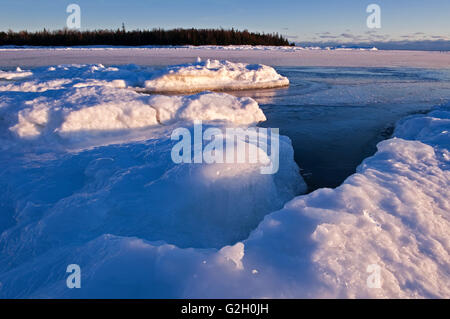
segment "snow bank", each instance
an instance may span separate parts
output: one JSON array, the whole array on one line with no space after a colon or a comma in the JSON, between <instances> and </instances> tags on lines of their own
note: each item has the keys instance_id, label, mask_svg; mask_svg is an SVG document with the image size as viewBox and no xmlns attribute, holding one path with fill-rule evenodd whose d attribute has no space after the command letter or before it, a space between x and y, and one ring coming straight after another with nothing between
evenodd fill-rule
<instances>
[{"instance_id":1,"label":"snow bank","mask_svg":"<svg viewBox=\"0 0 450 319\"><path fill-rule=\"evenodd\" d=\"M289 85L289 79L280 75L271 67L263 65L252 65L240 63L233 63L228 61L210 60L202 61L196 63L169 67L160 74L152 79L145 82L145 90L151 92L193 92L207 90L234 90L281 87Z\"/></svg>"},{"instance_id":2,"label":"snow bank","mask_svg":"<svg viewBox=\"0 0 450 319\"><path fill-rule=\"evenodd\" d=\"M138 133L140 139L151 137L156 126L173 125L178 122L193 122L197 120L206 122L215 121L226 122L230 125L251 125L266 119L258 105L253 99L236 97L221 93L206 92L188 96L162 96L137 93L132 88L138 85L153 74L151 69L130 65L118 68L100 65L64 65L53 67L37 68L32 71L20 71L31 75L26 78L0 85L0 89L3 93L0 97L1 114L5 117L4 125L9 125L9 130L21 139L34 139L39 138L59 142L58 137L77 139L93 146L105 143L103 139L92 139L93 135L101 136L114 135L120 139L108 139L108 143L129 140L130 136ZM147 127L151 131L144 132ZM129 136L124 138L125 133Z\"/></svg>"}]
</instances>

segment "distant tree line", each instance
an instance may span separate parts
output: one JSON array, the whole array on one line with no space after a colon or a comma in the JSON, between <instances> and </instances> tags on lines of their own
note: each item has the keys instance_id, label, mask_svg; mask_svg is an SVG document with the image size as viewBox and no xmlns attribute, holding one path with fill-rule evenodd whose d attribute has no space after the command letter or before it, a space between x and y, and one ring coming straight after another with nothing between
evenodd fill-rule
<instances>
[{"instance_id":1,"label":"distant tree line","mask_svg":"<svg viewBox=\"0 0 450 319\"><path fill-rule=\"evenodd\" d=\"M79 31L66 29L53 31L44 30L35 32L22 31L18 32L9 31L7 32L0 32L0 45L16 45L20 46L24 45L35 46L75 46L98 45L117 45L130 46L153 45L251 45L286 46L291 45L287 39L276 33L270 34L250 32L246 30L242 31L219 29L181 29L181 28L169 30L159 29L126 31L124 25L122 29L110 30Z\"/></svg>"}]
</instances>

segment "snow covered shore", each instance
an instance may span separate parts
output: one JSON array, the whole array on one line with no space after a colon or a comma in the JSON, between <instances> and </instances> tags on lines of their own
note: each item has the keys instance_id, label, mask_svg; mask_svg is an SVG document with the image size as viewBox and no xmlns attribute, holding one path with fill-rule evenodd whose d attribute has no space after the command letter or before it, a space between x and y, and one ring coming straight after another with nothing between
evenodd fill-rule
<instances>
[{"instance_id":1,"label":"snow covered shore","mask_svg":"<svg viewBox=\"0 0 450 319\"><path fill-rule=\"evenodd\" d=\"M266 119L254 100L210 92L181 97L139 94L125 87L136 87L154 73L153 69L134 66L107 68L100 65L74 65L1 73L6 80L0 84L0 185L3 191L0 196L0 297L125 298L262 297L352 297L397 298L450 297L450 132L450 107L442 106L427 114L408 117L397 123L393 138L380 143L376 154L363 162L355 173L336 189L320 189L310 194L293 197L305 191L305 185L298 171L289 137L280 138L280 171L274 175L261 175L254 164L232 165L175 165L170 158L170 131L181 125L188 126L195 119L201 119L209 125L247 126ZM81 265L83 277L81 289L67 289L65 280L67 264ZM373 264L380 268L381 288L370 287L367 283ZM18 72L31 72L25 76L11 77Z\"/></svg>"}]
</instances>

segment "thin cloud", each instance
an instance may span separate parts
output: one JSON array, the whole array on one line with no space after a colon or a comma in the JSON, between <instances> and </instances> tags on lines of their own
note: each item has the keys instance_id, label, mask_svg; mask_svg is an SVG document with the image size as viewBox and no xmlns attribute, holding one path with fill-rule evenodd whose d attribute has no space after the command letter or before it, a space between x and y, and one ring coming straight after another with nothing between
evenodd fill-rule
<instances>
[{"instance_id":1,"label":"thin cloud","mask_svg":"<svg viewBox=\"0 0 450 319\"><path fill-rule=\"evenodd\" d=\"M335 41L336 43L341 42L342 44L350 42L361 42L369 43L376 42L399 41L405 41L409 40L413 41L428 40L450 40L450 37L439 35L427 35L422 32L417 32L409 34L405 34L393 37L393 36L386 34L380 33L380 31L368 30L361 34L354 34L350 32L345 32L338 34L332 34L329 32L321 32L315 33L321 41Z\"/></svg>"},{"instance_id":2,"label":"thin cloud","mask_svg":"<svg viewBox=\"0 0 450 319\"><path fill-rule=\"evenodd\" d=\"M319 38L328 39L336 39L340 37L336 36L326 35L323 35L319 36Z\"/></svg>"},{"instance_id":3,"label":"thin cloud","mask_svg":"<svg viewBox=\"0 0 450 319\"><path fill-rule=\"evenodd\" d=\"M382 50L413 50L436 51L450 51L450 40L435 39L437 40L401 40L391 41L393 40L385 41L369 41L371 42L364 41L360 42L356 41L347 41L347 42L328 40L330 41L319 41L299 42L295 44L306 47L336 47L359 48L370 48L375 47Z\"/></svg>"}]
</instances>

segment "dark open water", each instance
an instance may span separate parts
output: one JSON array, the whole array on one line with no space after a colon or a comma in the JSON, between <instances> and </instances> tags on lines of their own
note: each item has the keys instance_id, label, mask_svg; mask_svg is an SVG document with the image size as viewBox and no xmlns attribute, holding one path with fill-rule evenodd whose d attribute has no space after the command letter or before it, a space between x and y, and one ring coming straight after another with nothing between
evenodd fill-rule
<instances>
[{"instance_id":1,"label":"dark open water","mask_svg":"<svg viewBox=\"0 0 450 319\"><path fill-rule=\"evenodd\" d=\"M373 154L379 141L390 137L396 121L407 115L429 111L433 106L450 102L450 70L368 68L291 67L279 67L278 72L288 77L291 83L290 87L282 89L234 92L235 95L252 97L258 101L268 120L260 125L266 127L280 127L280 134L289 136L292 140L296 160L307 183L310 191L324 187L335 187L341 184L349 175L353 174L363 159Z\"/></svg>"}]
</instances>

